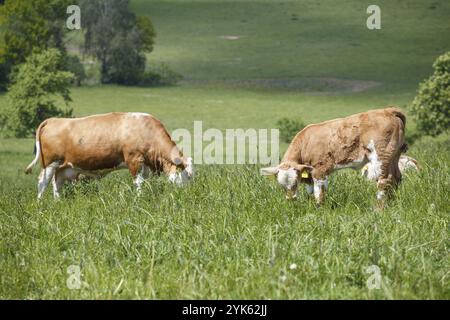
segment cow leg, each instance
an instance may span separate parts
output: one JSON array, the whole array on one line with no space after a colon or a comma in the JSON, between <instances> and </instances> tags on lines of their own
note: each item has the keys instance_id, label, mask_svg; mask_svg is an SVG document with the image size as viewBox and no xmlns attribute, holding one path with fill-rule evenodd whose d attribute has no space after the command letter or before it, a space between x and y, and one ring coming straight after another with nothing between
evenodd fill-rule
<instances>
[{"instance_id":1,"label":"cow leg","mask_svg":"<svg viewBox=\"0 0 450 320\"><path fill-rule=\"evenodd\" d=\"M377 188L378 190L376 194L378 209L383 210L385 206L386 197L389 196L393 188L393 179L391 174L387 174L386 176L384 175L379 178L377 182Z\"/></svg>"},{"instance_id":2,"label":"cow leg","mask_svg":"<svg viewBox=\"0 0 450 320\"><path fill-rule=\"evenodd\" d=\"M378 190L377 193L378 209L384 209L386 198L391 196L393 191L397 188L398 185L401 180L401 174L398 165L398 157L393 157L390 163L386 163L382 165L383 171L377 181L377 186Z\"/></svg>"},{"instance_id":3,"label":"cow leg","mask_svg":"<svg viewBox=\"0 0 450 320\"><path fill-rule=\"evenodd\" d=\"M150 174L151 171L149 166L145 165L142 165L142 176L144 180L149 178Z\"/></svg>"},{"instance_id":4,"label":"cow leg","mask_svg":"<svg viewBox=\"0 0 450 320\"><path fill-rule=\"evenodd\" d=\"M328 186L328 182L327 177L323 177L325 178L319 179L313 178L314 184L313 190L315 199L316 199L316 203L319 205L323 204L323 203L325 199L325 191L327 190Z\"/></svg>"},{"instance_id":5,"label":"cow leg","mask_svg":"<svg viewBox=\"0 0 450 320\"><path fill-rule=\"evenodd\" d=\"M135 160L127 161L127 165L129 169L131 175L133 179L133 182L137 190L138 194L141 194L142 188L141 190L141 185L145 178L146 173L148 170L147 166L144 164L143 159L137 159L139 160Z\"/></svg>"},{"instance_id":6,"label":"cow leg","mask_svg":"<svg viewBox=\"0 0 450 320\"><path fill-rule=\"evenodd\" d=\"M312 184L306 184L305 189L308 194L308 195L312 195L314 191L314 185Z\"/></svg>"},{"instance_id":7,"label":"cow leg","mask_svg":"<svg viewBox=\"0 0 450 320\"><path fill-rule=\"evenodd\" d=\"M63 185L65 181L65 174L64 169L62 170L57 170L54 175L52 182L53 190L53 195L55 199L59 199L60 197L60 193L62 189Z\"/></svg>"},{"instance_id":8,"label":"cow leg","mask_svg":"<svg viewBox=\"0 0 450 320\"><path fill-rule=\"evenodd\" d=\"M145 180L145 165L141 165L141 166L136 175L134 179L134 184L137 190L138 194L141 194L142 190L141 186L142 184Z\"/></svg>"},{"instance_id":9,"label":"cow leg","mask_svg":"<svg viewBox=\"0 0 450 320\"><path fill-rule=\"evenodd\" d=\"M56 161L45 168L41 170L38 180L38 200L41 199L50 181L52 180L57 168L59 165Z\"/></svg>"}]
</instances>

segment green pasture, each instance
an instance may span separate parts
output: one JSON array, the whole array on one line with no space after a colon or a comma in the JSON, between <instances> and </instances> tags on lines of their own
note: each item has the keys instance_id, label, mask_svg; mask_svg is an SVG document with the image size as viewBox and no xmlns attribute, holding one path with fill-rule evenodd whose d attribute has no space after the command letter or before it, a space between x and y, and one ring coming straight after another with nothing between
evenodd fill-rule
<instances>
[{"instance_id":1,"label":"green pasture","mask_svg":"<svg viewBox=\"0 0 450 320\"><path fill-rule=\"evenodd\" d=\"M41 204L36 201L38 168L28 177L22 171L33 158L33 139L0 139L0 298L37 299L198 299L450 299L449 221L450 141L448 135L435 138L421 137L413 143L408 153L420 162L422 171L408 174L385 211L374 212L376 186L353 171L343 171L333 175L325 206L318 208L302 189L299 201L288 202L275 182L259 175L259 165L227 166L197 166L195 182L183 189L169 184L164 177L152 177L145 185L142 197L136 197L128 172L116 172L102 180L67 186L61 201L52 201L50 189ZM185 77L178 85L163 87L84 86L72 89L72 106L77 116L116 111L149 112L164 122L170 131L180 128L192 130L194 121L203 121L203 128L276 128L277 119L288 117L313 123L389 105L401 106L407 114L419 82L430 75L435 58L450 48L450 3L446 1L376 1L382 11L382 30L371 31L366 28L366 9L370 1L283 1L268 0L234 1L132 0L133 11L151 17L157 32L155 51L148 56L148 64L164 63ZM79 266L83 283L81 289L68 289L68 266ZM365 271L373 264L381 269L381 287L370 291L366 284L371 274ZM407 135L414 132L414 122L408 116ZM6 95L0 95L0 108L7 104Z\"/></svg>"}]
</instances>

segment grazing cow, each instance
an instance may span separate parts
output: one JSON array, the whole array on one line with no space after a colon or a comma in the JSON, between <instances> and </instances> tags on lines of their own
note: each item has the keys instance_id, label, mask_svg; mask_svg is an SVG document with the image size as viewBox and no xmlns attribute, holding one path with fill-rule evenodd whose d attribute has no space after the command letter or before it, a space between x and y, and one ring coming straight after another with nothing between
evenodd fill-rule
<instances>
[{"instance_id":1,"label":"grazing cow","mask_svg":"<svg viewBox=\"0 0 450 320\"><path fill-rule=\"evenodd\" d=\"M39 161L42 169L39 176L38 189L38 200L42 197L48 183L52 180L54 197L59 199L61 188L66 180L78 180L79 176L100 177L117 169L128 168L133 178L135 186L140 193L142 183L151 171L158 173L163 172L167 174L171 182L182 184L190 180L193 176L193 170L192 159L184 157L161 122L150 115L143 113L114 113L95 115L82 118L50 118L41 123L36 132L36 156L32 163L24 170L27 174L31 173L33 167Z\"/></svg>"},{"instance_id":2,"label":"grazing cow","mask_svg":"<svg viewBox=\"0 0 450 320\"><path fill-rule=\"evenodd\" d=\"M287 198L297 198L297 187L299 182L307 183L307 189L309 193L313 193L318 204L323 203L325 191L328 186L327 177L336 170L347 168L360 169L367 163L371 163L367 173L368 178L375 180L378 187L377 198L382 208L386 193L398 184L401 179L401 175L398 165L400 155L405 146L404 138L406 117L399 109L390 107L361 113L344 118L332 120L307 126L295 136L287 150L280 164L276 167L265 168L261 169L261 175L276 175L279 183L285 188Z\"/></svg>"},{"instance_id":3,"label":"grazing cow","mask_svg":"<svg viewBox=\"0 0 450 320\"><path fill-rule=\"evenodd\" d=\"M407 171L412 170L419 171L420 167L417 160L411 157L405 155L401 155L398 164L401 174L403 174ZM370 162L365 165L361 171L362 176L368 177L368 172L371 165L371 163Z\"/></svg>"}]
</instances>

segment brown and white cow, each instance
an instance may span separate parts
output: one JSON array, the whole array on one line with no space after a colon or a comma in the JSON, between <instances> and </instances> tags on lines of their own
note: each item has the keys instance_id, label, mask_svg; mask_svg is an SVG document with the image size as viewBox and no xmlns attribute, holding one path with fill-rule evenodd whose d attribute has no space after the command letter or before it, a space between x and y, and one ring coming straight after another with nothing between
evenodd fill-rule
<instances>
[{"instance_id":1,"label":"brown and white cow","mask_svg":"<svg viewBox=\"0 0 450 320\"><path fill-rule=\"evenodd\" d=\"M325 191L328 186L328 176L337 170L346 168L359 169L370 163L367 174L368 178L377 181L378 189L377 198L383 205L383 199L387 192L397 185L401 179L401 175L398 165L400 155L406 146L404 141L406 118L404 114L397 108L390 107L357 114L347 117L310 125L303 129L295 136L287 150L280 164L276 167L265 168L261 169L261 175L276 175L279 183L285 188L287 198L296 198L298 182L307 183L307 189L309 193L314 193L317 203L321 204L324 200Z\"/></svg>"},{"instance_id":2,"label":"brown and white cow","mask_svg":"<svg viewBox=\"0 0 450 320\"><path fill-rule=\"evenodd\" d=\"M133 178L135 186L140 193L142 183L151 171L157 173L163 172L167 174L171 182L182 184L190 180L193 176L192 158L185 158L172 140L169 134L162 123L151 115L143 113L114 113L95 115L82 118L50 118L41 123L36 132L36 156L32 163L25 170L26 174L31 173L33 167L39 161L42 169L39 176L38 189L38 199L42 197L47 186L52 180L54 197L58 199L62 186L66 180L77 180L80 175L91 177L99 177L117 169L128 168Z\"/></svg>"}]
</instances>

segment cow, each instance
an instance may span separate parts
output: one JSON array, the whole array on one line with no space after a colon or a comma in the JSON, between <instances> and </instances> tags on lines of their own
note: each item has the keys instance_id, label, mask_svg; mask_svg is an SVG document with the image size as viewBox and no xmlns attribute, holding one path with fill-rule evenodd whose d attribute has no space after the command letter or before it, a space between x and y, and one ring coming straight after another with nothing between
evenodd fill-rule
<instances>
[{"instance_id":1,"label":"cow","mask_svg":"<svg viewBox=\"0 0 450 320\"><path fill-rule=\"evenodd\" d=\"M184 184L192 179L194 174L192 159L185 157L172 140L164 125L157 118L145 113L128 113L115 112L106 114L95 115L79 118L51 118L42 122L37 129L35 142L36 156L24 172L30 174L34 166L40 161L41 170L38 180L38 199L41 199L48 184L52 181L54 198L59 198L61 190L65 181L77 181L82 175L89 178L102 177L110 172L127 167L139 194L141 190L141 185L150 172L167 174L169 181L179 185Z\"/></svg>"},{"instance_id":2,"label":"cow","mask_svg":"<svg viewBox=\"0 0 450 320\"><path fill-rule=\"evenodd\" d=\"M418 161L415 159L406 155L401 155L399 159L399 163L398 164L401 174L403 174L408 171L412 170L419 171L420 167ZM361 170L361 175L367 178L368 176L369 166L370 168L371 164L369 161Z\"/></svg>"},{"instance_id":3,"label":"cow","mask_svg":"<svg viewBox=\"0 0 450 320\"><path fill-rule=\"evenodd\" d=\"M398 165L400 154L405 148L405 132L406 118L399 108L391 107L373 110L316 124L309 125L299 132L293 139L278 166L261 169L261 175L276 175L277 181L285 189L287 199L297 199L297 188L299 183L306 183L308 193L313 193L317 204L321 205L324 201L325 191L328 187L328 178L334 171L347 168L360 170L368 163L370 163L367 174L368 178L377 181L377 197L380 208L384 208L384 199L397 185L401 179L401 175Z\"/></svg>"}]
</instances>

